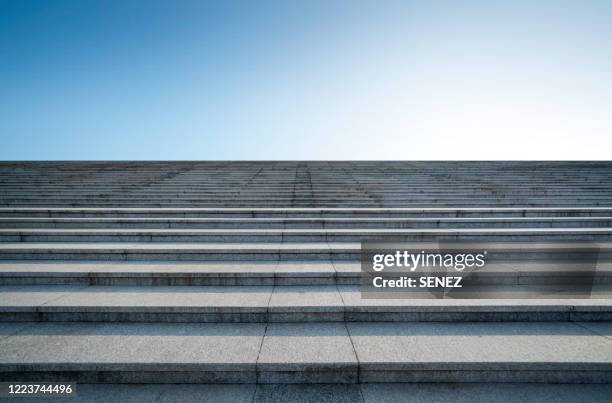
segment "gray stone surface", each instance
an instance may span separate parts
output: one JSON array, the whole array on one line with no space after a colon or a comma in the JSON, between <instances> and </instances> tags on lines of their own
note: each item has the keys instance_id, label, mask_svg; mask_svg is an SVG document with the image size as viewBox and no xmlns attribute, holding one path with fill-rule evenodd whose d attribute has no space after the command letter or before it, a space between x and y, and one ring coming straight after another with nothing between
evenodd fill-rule
<instances>
[{"instance_id":1,"label":"gray stone surface","mask_svg":"<svg viewBox=\"0 0 612 403\"><path fill-rule=\"evenodd\" d=\"M111 401L120 401L140 403L151 402L193 402L197 401L227 403L252 403L257 385L253 384L171 384L160 385L142 384L76 384L77 395L69 399L45 399L41 401L57 401L103 403ZM12 402L40 402L42 398L18 399L5 399Z\"/></svg>"},{"instance_id":2,"label":"gray stone surface","mask_svg":"<svg viewBox=\"0 0 612 403\"><path fill-rule=\"evenodd\" d=\"M289 310L293 310L297 307L305 311L320 310L343 312L343 304L336 286L276 286L273 291L269 306L271 311L276 312L281 312Z\"/></svg>"},{"instance_id":3,"label":"gray stone surface","mask_svg":"<svg viewBox=\"0 0 612 403\"><path fill-rule=\"evenodd\" d=\"M191 287L113 287L91 286L73 291L45 305L45 307L66 307L70 306L77 307L157 307L161 308L184 307L192 307L209 308L217 310L243 308L247 308L251 311L257 309L265 311L272 291L272 286L213 286Z\"/></svg>"},{"instance_id":4,"label":"gray stone surface","mask_svg":"<svg viewBox=\"0 0 612 403\"><path fill-rule=\"evenodd\" d=\"M323 321L335 321L342 322L344 319L344 307L336 286L312 286L275 286L268 308L270 322L300 322Z\"/></svg>"},{"instance_id":5,"label":"gray stone surface","mask_svg":"<svg viewBox=\"0 0 612 403\"><path fill-rule=\"evenodd\" d=\"M311 323L307 324L268 324L258 360L258 381L264 383L307 382L322 383L356 383L357 367L357 360L345 326L340 323Z\"/></svg>"},{"instance_id":6,"label":"gray stone surface","mask_svg":"<svg viewBox=\"0 0 612 403\"><path fill-rule=\"evenodd\" d=\"M344 403L363 402L359 385L341 384L261 384L257 386L254 398L254 402L259 403L285 403L289 402L296 403Z\"/></svg>"},{"instance_id":7,"label":"gray stone surface","mask_svg":"<svg viewBox=\"0 0 612 403\"><path fill-rule=\"evenodd\" d=\"M371 403L401 403L405 402L424 403L428 402L451 403L500 403L504 402L529 403L549 402L554 403L596 403L609 401L612 391L612 385L584 384L580 385L554 384L496 383L388 383L383 384L371 383L358 385L328 384L225 384L175 384L157 385L135 384L77 384L77 396L69 401L99 403L112 401L145 402L184 402L197 401L226 403L283 403L287 402L306 403L358 402ZM4 399L8 402L41 402L40 397L29 399Z\"/></svg>"},{"instance_id":8,"label":"gray stone surface","mask_svg":"<svg viewBox=\"0 0 612 403\"><path fill-rule=\"evenodd\" d=\"M381 321L484 321L519 320L542 321L573 319L587 321L604 320L612 314L612 299L577 300L573 299L554 299L532 300L510 299L363 299L358 286L142 286L59 286L41 285L37 286L0 286L0 313L3 321L130 321L143 322L152 321L175 322L244 322Z\"/></svg>"},{"instance_id":9,"label":"gray stone surface","mask_svg":"<svg viewBox=\"0 0 612 403\"><path fill-rule=\"evenodd\" d=\"M612 322L578 322L575 324L591 331L596 334L604 337L608 339L608 340L612 340Z\"/></svg>"},{"instance_id":10,"label":"gray stone surface","mask_svg":"<svg viewBox=\"0 0 612 403\"><path fill-rule=\"evenodd\" d=\"M59 261L57 262L32 263L18 262L0 262L0 284L11 285L45 285L56 284L122 286L130 285L141 286L153 285L158 286L167 285L174 286L183 285L187 286L206 285L273 285L277 262L175 262L171 263L155 262L125 262L121 263L97 262L73 262ZM288 272L286 276L290 280L295 273Z\"/></svg>"},{"instance_id":11,"label":"gray stone surface","mask_svg":"<svg viewBox=\"0 0 612 403\"><path fill-rule=\"evenodd\" d=\"M413 383L377 384L360 384L361 390L366 403L401 403L405 402L424 403L434 402L445 403L539 403L543 402L560 403L597 403L609 401L612 396L612 385L595 385L591 384L579 385L524 384L474 383Z\"/></svg>"},{"instance_id":12,"label":"gray stone surface","mask_svg":"<svg viewBox=\"0 0 612 403\"><path fill-rule=\"evenodd\" d=\"M525 241L548 241L552 240L563 241L612 241L612 230L608 228L507 228L399 229L268 229L188 229L123 229L119 230L111 229L0 229L0 239L4 242L176 242L265 242L269 243L285 241L295 242L328 241L340 242L392 238L414 241L419 241L426 237L442 237L448 240L501 241L511 239Z\"/></svg>"},{"instance_id":13,"label":"gray stone surface","mask_svg":"<svg viewBox=\"0 0 612 403\"><path fill-rule=\"evenodd\" d=\"M517 368L525 364L543 368L549 363L580 365L584 363L593 363L602 364L606 367L612 365L612 340L600 336L573 323L518 323L351 323L347 324L351 337L361 364L368 368L376 366L394 368L408 367L427 368L459 368L468 367L473 363L495 363L494 369Z\"/></svg>"},{"instance_id":14,"label":"gray stone surface","mask_svg":"<svg viewBox=\"0 0 612 403\"><path fill-rule=\"evenodd\" d=\"M361 382L392 381L486 381L509 382L516 381L553 382L612 382L612 340L572 323L517 323L349 323L347 326L360 363L360 378Z\"/></svg>"},{"instance_id":15,"label":"gray stone surface","mask_svg":"<svg viewBox=\"0 0 612 403\"><path fill-rule=\"evenodd\" d=\"M612 166L609 162L464 162L283 162L85 162L31 163L8 162L0 164L0 284L16 286L0 289L0 320L7 321L0 328L0 366L7 358L36 378L50 375L69 378L71 368L82 372L79 382L354 382L359 380L354 346L365 357L359 372L362 380L446 380L473 381L497 372L491 379L564 382L609 381L612 305L609 291L599 285L612 283L612 198L609 185ZM485 247L502 255L502 262L488 269L509 272L502 280L514 285L537 285L550 270L573 269L569 265L534 262L535 258L564 260L568 245L585 249L585 244L555 244L551 241L601 239L595 300L559 299L544 300L510 299L520 290L488 289L505 300L364 300L357 289L341 287L359 280L359 239L397 236L413 240L414 248L437 248L438 238L492 241ZM257 390L259 398L323 400L329 397L352 396L356 388L271 386ZM350 323L364 321L545 321L585 321L581 323L401 323ZM267 325L162 325L166 321L186 322L227 321L264 321ZM99 321L95 323L13 323L18 320L45 321ZM345 323L313 323L308 321L345 321L356 335L349 339ZM5 365L1 377L16 375ZM305 322L297 324L273 324L277 321ZM74 284L63 288L50 284Z\"/></svg>"},{"instance_id":16,"label":"gray stone surface","mask_svg":"<svg viewBox=\"0 0 612 403\"><path fill-rule=\"evenodd\" d=\"M279 161L238 163L237 162L106 162L5 163L0 172L6 196L2 198L3 204L10 207L29 206L69 206L73 204L86 211L93 211L83 207L98 206L132 207L134 212L145 212L147 207L217 207L246 207L237 211L249 211L253 206L268 207L274 212L288 206L298 211L314 205L328 207L365 207L385 207L388 211L400 207L433 207L437 209L474 204L490 209L501 206L524 206L528 195L530 204L538 206L577 206L608 205L606 180L610 167L606 162L579 163L509 162L383 162L329 161L313 162ZM488 177L487 187L477 178ZM241 189L238 194L231 189ZM580 211L575 208L567 211Z\"/></svg>"},{"instance_id":17,"label":"gray stone surface","mask_svg":"<svg viewBox=\"0 0 612 403\"><path fill-rule=\"evenodd\" d=\"M0 340L2 340L17 334L21 331L26 329L37 325L36 323L28 322L22 323L0 323Z\"/></svg>"},{"instance_id":18,"label":"gray stone surface","mask_svg":"<svg viewBox=\"0 0 612 403\"><path fill-rule=\"evenodd\" d=\"M200 385L178 384L152 385L138 384L77 384L78 395L74 402L108 402L110 398L114 401L141 402L184 402L195 401L239 403L283 403L287 402L306 403L344 402L387 403L413 402L466 403L478 402L487 403L538 403L542 402L571 403L575 402L596 403L609 401L612 391L612 385L564 385L512 383L505 384L493 383L371 383L358 385L326 384L259 384ZM41 402L40 397L29 399L9 399L13 402Z\"/></svg>"},{"instance_id":19,"label":"gray stone surface","mask_svg":"<svg viewBox=\"0 0 612 403\"><path fill-rule=\"evenodd\" d=\"M4 243L0 244L0 251L10 249L21 250L44 251L52 250L65 251L76 250L74 251L85 250L107 251L124 252L138 250L176 250L180 251L201 250L232 250L236 251L253 250L257 250L277 252L281 245L277 242L251 244L253 243L141 243L133 242L111 243L83 242L85 243L21 243ZM295 247L299 247L298 243Z\"/></svg>"},{"instance_id":20,"label":"gray stone surface","mask_svg":"<svg viewBox=\"0 0 612 403\"><path fill-rule=\"evenodd\" d=\"M23 328L18 333L0 340L0 367L2 372L26 370L64 371L68 370L91 371L170 371L190 370L213 371L240 371L255 374L255 365L265 326L261 324L132 324L108 323L98 324L82 323L41 323ZM10 328L14 324L0 324L0 329Z\"/></svg>"},{"instance_id":21,"label":"gray stone surface","mask_svg":"<svg viewBox=\"0 0 612 403\"><path fill-rule=\"evenodd\" d=\"M44 286L0 286L0 311L7 306L13 307L34 308L53 302L73 292L78 292L86 287L83 286L63 286L46 285Z\"/></svg>"},{"instance_id":22,"label":"gray stone surface","mask_svg":"<svg viewBox=\"0 0 612 403\"><path fill-rule=\"evenodd\" d=\"M374 296L374 298L362 298L361 287L353 285L338 285L338 289L346 307L355 310L385 311L396 308L400 310L404 310L413 307L422 311L439 311L441 307L450 312L454 309L460 309L469 308L475 310L479 307L483 309L494 309L498 311L529 310L537 310L568 311L580 306L586 309L609 309L612 304L612 289L608 286L605 291L607 298L591 299L569 298L559 298L564 296L562 291L558 292L556 297L552 292L548 298L516 298L525 295L521 288L509 286L494 287L495 298L462 298L454 299L450 298L436 299L435 295L423 293L419 298L414 298L414 294L407 293L403 295L398 292L399 298L382 298ZM499 298L503 293L514 298Z\"/></svg>"},{"instance_id":23,"label":"gray stone surface","mask_svg":"<svg viewBox=\"0 0 612 403\"><path fill-rule=\"evenodd\" d=\"M278 275L294 274L306 276L311 275L333 275L335 271L331 261L315 261L311 262L305 261L288 261L284 262L280 262L276 267L275 272Z\"/></svg>"},{"instance_id":24,"label":"gray stone surface","mask_svg":"<svg viewBox=\"0 0 612 403\"><path fill-rule=\"evenodd\" d=\"M354 262L340 261L334 260L333 265L335 270L338 274L347 275L353 275L361 273L361 262Z\"/></svg>"}]
</instances>

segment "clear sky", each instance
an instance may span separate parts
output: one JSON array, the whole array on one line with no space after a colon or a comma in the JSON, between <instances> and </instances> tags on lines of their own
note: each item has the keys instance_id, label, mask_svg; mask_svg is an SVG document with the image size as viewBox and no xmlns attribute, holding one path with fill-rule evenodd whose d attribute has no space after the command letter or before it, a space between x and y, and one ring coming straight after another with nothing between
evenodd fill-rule
<instances>
[{"instance_id":1,"label":"clear sky","mask_svg":"<svg viewBox=\"0 0 612 403\"><path fill-rule=\"evenodd\" d=\"M294 0L272 1L98 0L51 1L0 0L0 159L476 159L612 159L612 0L606 1L492 1L424 1Z\"/></svg>"}]
</instances>

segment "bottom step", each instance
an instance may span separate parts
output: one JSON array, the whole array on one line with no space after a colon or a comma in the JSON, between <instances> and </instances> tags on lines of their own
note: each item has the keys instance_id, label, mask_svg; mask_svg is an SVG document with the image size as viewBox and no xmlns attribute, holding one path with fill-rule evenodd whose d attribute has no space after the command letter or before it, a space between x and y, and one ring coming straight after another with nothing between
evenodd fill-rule
<instances>
[{"instance_id":1,"label":"bottom step","mask_svg":"<svg viewBox=\"0 0 612 403\"><path fill-rule=\"evenodd\" d=\"M543 323L382 323L364 323L192 324L102 323L0 323L0 381L74 381L80 383L357 383L380 382L534 382L557 383L612 383L612 323Z\"/></svg>"},{"instance_id":2,"label":"bottom step","mask_svg":"<svg viewBox=\"0 0 612 403\"><path fill-rule=\"evenodd\" d=\"M384 402L388 403L423 402L454 403L493 402L516 403L539 403L552 400L557 403L596 403L608 401L612 395L612 385L591 384L577 385L558 384L474 383L467 384L445 383L372 383L357 385L335 384L230 384L226 385L212 384L192 385L92 384L77 384L77 395L80 401L107 403L110 397L116 401L141 402L179 402L202 401L224 403L269 403L302 402L373 403Z\"/></svg>"}]
</instances>

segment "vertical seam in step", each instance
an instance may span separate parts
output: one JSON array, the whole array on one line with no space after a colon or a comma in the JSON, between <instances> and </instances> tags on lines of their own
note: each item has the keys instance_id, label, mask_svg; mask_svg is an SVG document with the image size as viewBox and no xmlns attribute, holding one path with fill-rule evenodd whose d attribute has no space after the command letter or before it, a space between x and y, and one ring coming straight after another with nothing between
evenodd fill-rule
<instances>
[{"instance_id":1,"label":"vertical seam in step","mask_svg":"<svg viewBox=\"0 0 612 403\"><path fill-rule=\"evenodd\" d=\"M328 241L327 243L330 250L330 257L335 273L336 278L335 285L337 291L340 297L342 305L343 311L343 315L344 325L355 356L357 363L357 376L356 383L359 384L360 382L360 364L358 355L356 350L348 327L346 311L346 304L338 286L337 279L337 272L332 256L331 250L331 246ZM360 387L359 386L360 395L363 401L365 401Z\"/></svg>"},{"instance_id":2,"label":"vertical seam in step","mask_svg":"<svg viewBox=\"0 0 612 403\"><path fill-rule=\"evenodd\" d=\"M332 257L330 252L330 261L332 268L334 272L333 276L334 284L338 289L338 273ZM331 249L330 250L331 252Z\"/></svg>"},{"instance_id":3,"label":"vertical seam in step","mask_svg":"<svg viewBox=\"0 0 612 403\"><path fill-rule=\"evenodd\" d=\"M347 322L346 311L346 304L344 300L337 284L335 284L335 287L338 294L340 298L342 304L343 322L345 323Z\"/></svg>"},{"instance_id":4,"label":"vertical seam in step","mask_svg":"<svg viewBox=\"0 0 612 403\"><path fill-rule=\"evenodd\" d=\"M256 361L255 370L255 384L257 385L259 380L259 360L264 341L270 321L270 307L271 299L273 295L276 288L276 272L280 264L280 254L281 252L279 247L277 264L273 272L273 283L271 291L267 301L266 308L266 320L264 328L264 333L261 340ZM253 395L253 401L254 403L257 388L256 385Z\"/></svg>"},{"instance_id":5,"label":"vertical seam in step","mask_svg":"<svg viewBox=\"0 0 612 403\"><path fill-rule=\"evenodd\" d=\"M327 246L328 250L327 254L334 270L334 282L337 286L337 271L333 261L333 257L332 248L326 233L325 234L325 242Z\"/></svg>"},{"instance_id":6,"label":"vertical seam in step","mask_svg":"<svg viewBox=\"0 0 612 403\"><path fill-rule=\"evenodd\" d=\"M279 268L282 256L282 246L284 242L284 230L281 230L281 237L278 248L277 255L276 265L274 270L273 273L273 286L276 286L277 280L277 271Z\"/></svg>"},{"instance_id":7,"label":"vertical seam in step","mask_svg":"<svg viewBox=\"0 0 612 403\"><path fill-rule=\"evenodd\" d=\"M356 383L360 385L360 365L359 358L352 339L348 326L347 317L346 312L347 314L346 304L341 293L337 283L336 283L335 287L341 300L342 306L343 320L346 331L354 353L357 364L357 378ZM359 391L362 401L366 402L364 398L360 386ZM333 266L333 261L332 264ZM335 265L334 268L335 270Z\"/></svg>"},{"instance_id":8,"label":"vertical seam in step","mask_svg":"<svg viewBox=\"0 0 612 403\"><path fill-rule=\"evenodd\" d=\"M264 341L267 333L267 329L269 325L270 319L270 310L269 310L271 298L275 288L276 288L276 285L273 285L270 295L268 299L266 311L266 320L264 328L264 332L261 340L255 365L255 384L259 384L259 361ZM253 402L255 398L255 392L253 396Z\"/></svg>"},{"instance_id":9,"label":"vertical seam in step","mask_svg":"<svg viewBox=\"0 0 612 403\"><path fill-rule=\"evenodd\" d=\"M362 383L360 381L360 361L353 341L348 326L347 322L345 320L344 325L350 342L355 356L357 368L356 367L357 372L357 376L356 383L358 384Z\"/></svg>"},{"instance_id":10,"label":"vertical seam in step","mask_svg":"<svg viewBox=\"0 0 612 403\"><path fill-rule=\"evenodd\" d=\"M362 388L363 384L358 384L358 387L359 393L363 403L365 403L365 397L364 397Z\"/></svg>"}]
</instances>

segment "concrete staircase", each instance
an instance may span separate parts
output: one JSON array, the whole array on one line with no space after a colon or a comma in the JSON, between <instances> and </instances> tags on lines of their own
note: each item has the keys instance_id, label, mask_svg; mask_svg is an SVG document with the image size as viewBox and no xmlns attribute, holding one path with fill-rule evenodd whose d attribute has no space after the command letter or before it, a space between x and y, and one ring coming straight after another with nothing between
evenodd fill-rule
<instances>
[{"instance_id":1,"label":"concrete staircase","mask_svg":"<svg viewBox=\"0 0 612 403\"><path fill-rule=\"evenodd\" d=\"M83 383L262 383L478 382L612 383L612 164L602 162L82 162L0 163L0 380L73 380ZM418 244L420 248L434 247L439 240L478 240L499 256L488 268L496 278L478 277L484 288L504 299L362 299L360 292L360 240L392 238ZM544 299L530 298L550 276L574 269L571 258L583 248L586 240L600 247L592 299L572 298L564 288Z\"/></svg>"}]
</instances>

